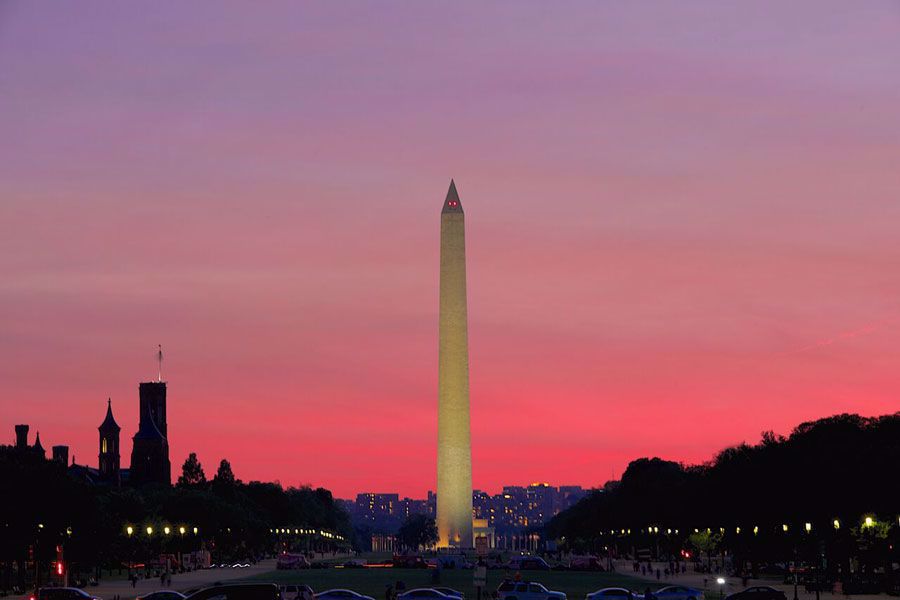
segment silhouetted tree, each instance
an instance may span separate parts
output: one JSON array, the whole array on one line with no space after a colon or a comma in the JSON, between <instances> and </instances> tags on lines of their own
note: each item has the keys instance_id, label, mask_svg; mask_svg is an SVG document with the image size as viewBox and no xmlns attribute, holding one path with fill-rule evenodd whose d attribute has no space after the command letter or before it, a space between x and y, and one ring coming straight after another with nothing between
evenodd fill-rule
<instances>
[{"instance_id":1,"label":"silhouetted tree","mask_svg":"<svg viewBox=\"0 0 900 600\"><path fill-rule=\"evenodd\" d=\"M223 485L233 485L237 482L233 472L229 461L225 459L222 459L219 466L216 474L213 480L213 483L217 483Z\"/></svg>"},{"instance_id":2,"label":"silhouetted tree","mask_svg":"<svg viewBox=\"0 0 900 600\"><path fill-rule=\"evenodd\" d=\"M400 527L398 533L398 537L402 544L406 547L413 550L434 545L438 540L438 533L435 521L432 517L424 514L413 514L408 517Z\"/></svg>"},{"instance_id":3,"label":"silhouetted tree","mask_svg":"<svg viewBox=\"0 0 900 600\"><path fill-rule=\"evenodd\" d=\"M182 467L182 474L177 481L177 486L184 487L199 486L205 484L207 480L201 464L197 457L196 453L190 453Z\"/></svg>"}]
</instances>

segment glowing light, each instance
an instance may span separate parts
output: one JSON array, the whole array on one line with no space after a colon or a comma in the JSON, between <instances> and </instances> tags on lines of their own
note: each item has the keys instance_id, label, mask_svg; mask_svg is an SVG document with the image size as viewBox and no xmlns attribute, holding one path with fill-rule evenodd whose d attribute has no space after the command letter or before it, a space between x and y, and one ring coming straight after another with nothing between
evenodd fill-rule
<instances>
[{"instance_id":1,"label":"glowing light","mask_svg":"<svg viewBox=\"0 0 900 600\"><path fill-rule=\"evenodd\" d=\"M840 522L838 519L834 519L833 522L833 526L835 530L841 529L840 528Z\"/></svg>"},{"instance_id":2,"label":"glowing light","mask_svg":"<svg viewBox=\"0 0 900 600\"><path fill-rule=\"evenodd\" d=\"M171 530L169 526L165 526L164 529L164 533L165 535L169 535L171 532Z\"/></svg>"},{"instance_id":3,"label":"glowing light","mask_svg":"<svg viewBox=\"0 0 900 600\"><path fill-rule=\"evenodd\" d=\"M872 527L874 524L874 518L870 516L866 516L864 522L865 527Z\"/></svg>"},{"instance_id":4,"label":"glowing light","mask_svg":"<svg viewBox=\"0 0 900 600\"><path fill-rule=\"evenodd\" d=\"M179 532L182 536L186 533L186 529L184 526L180 526L179 528Z\"/></svg>"},{"instance_id":5,"label":"glowing light","mask_svg":"<svg viewBox=\"0 0 900 600\"><path fill-rule=\"evenodd\" d=\"M806 523L805 524L805 528L806 532L810 532L812 529L812 524L808 522Z\"/></svg>"},{"instance_id":6,"label":"glowing light","mask_svg":"<svg viewBox=\"0 0 900 600\"><path fill-rule=\"evenodd\" d=\"M153 531L153 527L151 526L147 526L146 529L147 536L152 535Z\"/></svg>"},{"instance_id":7,"label":"glowing light","mask_svg":"<svg viewBox=\"0 0 900 600\"><path fill-rule=\"evenodd\" d=\"M128 536L130 536L132 535L134 531L132 525L131 527L130 525L126 527L126 532Z\"/></svg>"},{"instance_id":8,"label":"glowing light","mask_svg":"<svg viewBox=\"0 0 900 600\"><path fill-rule=\"evenodd\" d=\"M788 532L789 528L790 527L786 524L783 524L782 527L784 532Z\"/></svg>"},{"instance_id":9,"label":"glowing light","mask_svg":"<svg viewBox=\"0 0 900 600\"><path fill-rule=\"evenodd\" d=\"M198 534L198 527L194 527L193 530L193 532L195 535Z\"/></svg>"},{"instance_id":10,"label":"glowing light","mask_svg":"<svg viewBox=\"0 0 900 600\"><path fill-rule=\"evenodd\" d=\"M725 578L721 577L717 577L716 582L720 585L724 585L726 581Z\"/></svg>"},{"instance_id":11,"label":"glowing light","mask_svg":"<svg viewBox=\"0 0 900 600\"><path fill-rule=\"evenodd\" d=\"M740 527L736 527L736 534L740 534L741 530L741 528Z\"/></svg>"},{"instance_id":12,"label":"glowing light","mask_svg":"<svg viewBox=\"0 0 900 600\"><path fill-rule=\"evenodd\" d=\"M758 526L754 526L753 531L754 535L757 535L759 530L759 528Z\"/></svg>"}]
</instances>

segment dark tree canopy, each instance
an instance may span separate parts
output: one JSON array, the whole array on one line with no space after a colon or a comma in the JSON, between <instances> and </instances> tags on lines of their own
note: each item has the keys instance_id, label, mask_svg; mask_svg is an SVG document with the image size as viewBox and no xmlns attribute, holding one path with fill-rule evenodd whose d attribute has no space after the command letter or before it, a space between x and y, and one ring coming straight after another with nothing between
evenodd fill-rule
<instances>
[{"instance_id":1,"label":"dark tree canopy","mask_svg":"<svg viewBox=\"0 0 900 600\"><path fill-rule=\"evenodd\" d=\"M407 548L412 550L416 550L434 545L438 540L438 533L434 518L424 514L413 514L408 517L399 528L398 537L403 545Z\"/></svg>"},{"instance_id":2,"label":"dark tree canopy","mask_svg":"<svg viewBox=\"0 0 900 600\"><path fill-rule=\"evenodd\" d=\"M207 482L206 477L201 464L197 457L196 453L190 453L182 467L182 474L177 481L177 485L181 487L201 486Z\"/></svg>"},{"instance_id":3,"label":"dark tree canopy","mask_svg":"<svg viewBox=\"0 0 900 600\"><path fill-rule=\"evenodd\" d=\"M213 484L228 485L233 485L236 483L236 479L231 467L230 462L226 459L222 459L219 466L216 474L213 480Z\"/></svg>"},{"instance_id":4,"label":"dark tree canopy","mask_svg":"<svg viewBox=\"0 0 900 600\"><path fill-rule=\"evenodd\" d=\"M692 545L688 536L703 532L717 543L706 545L727 548L744 557L755 549L787 555L806 531L815 532L820 543L846 544L837 537L859 533L859 525L866 515L874 515L875 520L896 525L900 496L900 413L872 418L844 414L801 424L786 438L765 431L759 444L742 444L722 450L712 461L695 467L655 458L634 460L618 482L594 492L570 509L557 515L545 528L547 536L566 539L572 546L631 531L636 537L651 526L660 528L674 550ZM639 540L631 537L627 543L647 546L657 544L657 538ZM836 519L842 528L832 526Z\"/></svg>"}]
</instances>

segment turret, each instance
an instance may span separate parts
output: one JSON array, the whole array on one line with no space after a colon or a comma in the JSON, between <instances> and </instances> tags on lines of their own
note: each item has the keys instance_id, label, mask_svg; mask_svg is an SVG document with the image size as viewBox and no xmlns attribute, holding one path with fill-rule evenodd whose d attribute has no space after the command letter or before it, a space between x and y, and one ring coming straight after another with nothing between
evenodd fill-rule
<instances>
[{"instance_id":1,"label":"turret","mask_svg":"<svg viewBox=\"0 0 900 600\"><path fill-rule=\"evenodd\" d=\"M114 419L111 408L111 399L108 399L108 405L105 419L99 427L99 467L100 477L104 480L118 484L120 476L120 461L119 442L120 428Z\"/></svg>"}]
</instances>

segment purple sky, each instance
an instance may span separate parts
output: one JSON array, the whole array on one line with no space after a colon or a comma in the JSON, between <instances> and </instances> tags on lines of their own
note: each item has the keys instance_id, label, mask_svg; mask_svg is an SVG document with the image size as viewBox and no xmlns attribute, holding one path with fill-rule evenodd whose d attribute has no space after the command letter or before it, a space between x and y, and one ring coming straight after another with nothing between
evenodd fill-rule
<instances>
[{"instance_id":1,"label":"purple sky","mask_svg":"<svg viewBox=\"0 0 900 600\"><path fill-rule=\"evenodd\" d=\"M96 463L97 433L108 395L126 439L137 429L137 382L155 376L155 344L165 345L173 467L195 450L209 470L225 455L239 476L323 485L343 496L366 490L423 495L435 482L438 228L441 203L452 175L467 213L474 484L483 489L538 480L596 486L642 454L703 461L726 444L756 440L764 428L784 433L799 422L839 412L884 413L900 409L900 6L897 2L269 3L45 3L0 1L0 438L22 421L40 430L45 446L68 442L80 462Z\"/></svg>"}]
</instances>

